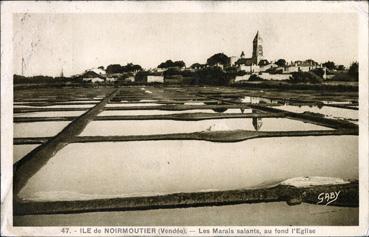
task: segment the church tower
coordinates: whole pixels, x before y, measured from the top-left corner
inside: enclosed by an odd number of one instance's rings
[[[253,45],[252,60],[254,64],[258,64],[259,62],[263,57],[263,51],[262,44],[263,42],[261,37],[260,36],[258,30],[257,33],[253,41]]]

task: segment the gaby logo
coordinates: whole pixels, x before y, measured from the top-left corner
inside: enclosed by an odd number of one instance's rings
[[[320,193],[318,196],[318,200],[317,204],[321,204],[325,202],[327,203],[324,205],[328,205],[333,202],[337,200],[339,195],[341,191],[337,191],[339,192]]]

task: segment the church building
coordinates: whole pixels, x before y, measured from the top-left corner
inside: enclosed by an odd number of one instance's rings
[[[263,60],[264,62],[263,53],[263,47],[262,45],[263,41],[259,33],[259,31],[258,30],[253,40],[253,46],[252,57],[250,58],[246,58],[244,52],[241,53],[240,57],[236,62],[235,60],[235,65],[239,66],[241,70],[243,70],[247,72],[256,72],[260,71],[259,63]]]

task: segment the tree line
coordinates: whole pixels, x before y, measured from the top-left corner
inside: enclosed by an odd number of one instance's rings
[[[231,58],[223,53],[216,53],[207,59],[205,64],[195,63],[190,66],[190,69],[186,69],[186,65],[184,61],[180,60],[177,61],[167,60],[159,64],[156,68],[165,69],[163,73],[166,78],[179,76],[187,78],[192,78],[193,83],[198,84],[225,85],[229,84],[230,81],[237,76],[241,76],[246,74],[246,72],[241,70],[236,66],[231,66]],[[141,79],[153,72],[144,70],[139,64],[128,63],[125,65],[115,64],[111,64],[106,67],[106,69],[102,66],[98,67],[98,68],[106,71],[107,74],[114,74],[133,75],[132,72],[136,72],[136,78]],[[352,63],[347,71],[343,65],[337,65],[332,61],[328,61],[322,64],[322,65],[331,71],[345,71],[345,74],[337,76],[338,80],[358,80],[358,68],[359,66],[357,62]],[[324,72],[322,69],[317,68],[312,70],[311,72],[302,72],[292,73],[291,82],[313,82],[317,83],[321,82]],[[72,78],[62,77],[52,78],[54,77],[41,76],[25,77],[17,75],[14,75],[14,80],[20,82],[20,81],[24,82],[28,79],[40,82],[49,82],[56,79],[68,81]],[[285,67],[287,64],[287,60],[280,58],[273,63],[280,67]],[[268,60],[264,59],[259,62],[260,66],[268,65],[270,63]],[[255,75],[249,79],[252,80],[264,80],[256,75]],[[317,62],[309,58],[308,62],[317,65]],[[222,67],[217,67],[221,65]]]
[[[141,65],[130,63],[126,64],[128,65],[123,66],[119,64],[114,64],[108,65],[106,69],[106,73],[110,74],[119,73],[125,73],[139,71],[144,69],[140,66]],[[100,66],[99,69],[104,69],[103,66]]]

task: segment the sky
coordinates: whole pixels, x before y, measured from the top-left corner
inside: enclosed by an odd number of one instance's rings
[[[147,68],[153,68],[167,59],[176,60],[182,60],[189,66],[195,62],[205,63],[206,59],[216,53],[222,52],[229,56],[240,56],[242,50],[248,58],[252,56],[252,42],[257,30],[263,39],[264,57],[269,60],[286,59],[287,61],[313,59],[321,63],[330,60],[338,64],[350,65],[354,61],[358,61],[358,20],[355,14],[349,13],[147,13],[91,14],[81,13],[53,14],[34,13],[30,14],[13,14],[13,27],[14,73],[21,74],[22,70],[22,55],[24,59],[24,76],[40,75],[59,76],[62,70],[66,76],[80,73],[87,69],[112,64],[119,64],[124,65],[131,62]]]

